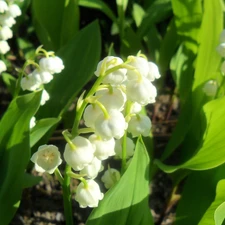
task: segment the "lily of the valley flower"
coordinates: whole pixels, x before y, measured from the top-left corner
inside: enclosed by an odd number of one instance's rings
[[[82,170],[84,167],[91,163],[94,158],[94,152],[95,150],[93,146],[88,139],[85,138],[80,136],[76,136],[72,141],[71,139],[72,145],[68,143],[66,144],[64,154],[64,158],[68,165],[69,165],[76,171]]]
[[[119,180],[120,178],[120,172],[117,170],[113,168],[109,168],[108,171],[107,169],[101,179],[104,184],[104,186],[108,189],[115,185]]]
[[[52,174],[55,170],[62,162],[60,155],[60,152],[59,152],[57,147],[53,145],[43,145],[39,147],[37,152],[36,152],[32,155],[31,160],[35,165],[35,170],[39,172],[47,172],[50,174]]]
[[[79,184],[76,190],[75,200],[78,202],[81,208],[92,207],[97,207],[100,200],[102,200],[104,195],[103,194],[100,189],[98,184],[93,180],[86,180],[85,184],[82,182]]]

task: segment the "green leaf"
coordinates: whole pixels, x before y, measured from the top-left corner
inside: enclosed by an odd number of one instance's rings
[[[199,221],[198,225],[211,225],[215,223],[214,218],[214,213],[217,208],[223,203],[224,203],[225,199],[225,194],[224,196],[225,190],[225,179],[223,179],[218,182],[216,190],[216,197],[215,199],[207,210],[200,222]],[[223,220],[223,218],[221,222],[221,215],[222,214],[216,214],[219,215],[219,218],[217,218],[220,222],[219,224],[222,224]],[[224,219],[224,210],[222,216]],[[223,205],[222,209],[224,207]]]
[[[9,224],[9,223],[17,209],[20,201],[22,190],[24,186],[24,172],[30,157],[29,136],[29,126],[30,120],[37,110],[38,109],[41,95],[41,92],[34,93],[15,98],[10,104],[0,123],[0,188],[0,212],[1,224]]]
[[[144,145],[140,138],[137,143],[134,156],[128,168],[117,184],[111,189],[106,193],[104,199],[102,200],[97,208],[93,210],[86,224],[87,225],[112,225],[116,224],[123,225],[140,225],[153,224],[152,218],[148,204],[149,188],[149,158]]]
[[[152,25],[153,24],[160,22],[165,19],[171,16],[172,14],[171,0],[157,0],[153,2],[147,10],[146,12],[146,16],[144,17],[140,26],[137,32],[140,38],[141,37],[145,36],[149,29]]]
[[[25,39],[21,38],[17,38],[17,42],[20,50],[22,50],[23,53],[26,60],[31,59],[35,57],[35,49],[33,44],[29,41]]]
[[[30,138],[30,147],[33,147],[48,131],[62,119],[60,118],[47,118],[37,121],[37,122],[35,126],[31,131]]]
[[[208,100],[202,90],[204,83],[209,79],[216,79],[218,72],[219,64],[221,59],[215,49],[218,44],[219,35],[222,29],[222,24],[223,16],[222,5],[220,0],[210,1],[206,0],[204,3],[204,11],[202,23],[200,32],[198,53],[196,63],[196,69],[194,75],[194,82],[192,86],[192,91],[191,95],[187,95],[187,99],[185,105],[186,110],[182,110],[183,112],[180,116],[177,126],[173,135],[163,155],[169,155],[182,143],[180,154],[180,159],[184,161],[188,160],[199,148],[199,140],[201,140],[204,133],[204,127],[198,124],[202,119],[201,111],[203,106]],[[185,76],[190,76],[190,74],[186,72]],[[188,120],[186,119],[184,114],[188,115]],[[185,81],[182,82],[185,88]],[[189,65],[188,70],[191,68]],[[183,125],[185,128],[182,129]]]
[[[117,23],[117,19],[115,15],[114,14],[114,13],[109,7],[107,4],[100,0],[79,0],[79,6],[81,6],[91,8],[97,9],[101,11],[107,16],[115,23]]]
[[[41,107],[38,113],[39,118],[53,117],[57,117],[68,109],[68,108],[75,99],[78,94],[93,75],[93,73],[96,68],[100,55],[101,44],[99,27],[97,22],[93,22],[82,30],[64,47],[56,54],[63,59],[65,68],[60,74],[56,74],[54,78],[50,84],[45,87],[51,97],[49,101],[45,105]]]
[[[136,26],[139,27],[145,15],[145,11],[144,10],[139,4],[135,3],[133,5],[133,9],[132,13]]]
[[[220,179],[225,179],[224,169],[225,171],[225,164],[222,165],[214,169],[203,171],[192,171],[186,180],[182,189],[182,197],[179,202],[177,207],[176,214],[176,225],[183,225],[198,224],[201,219],[208,208],[215,198],[216,186]]]
[[[225,202],[223,202],[223,203],[219,205],[215,211],[214,215],[215,225],[222,225],[223,222],[225,218],[225,213],[224,215],[225,209]]]
[[[13,96],[15,89],[16,85],[16,81],[15,77],[14,77],[11,75],[7,73],[3,72],[1,75],[4,82],[7,87],[8,90],[12,96]]]
[[[38,184],[42,179],[42,177],[40,176],[34,176],[30,174],[26,173],[24,173],[23,186],[23,188],[29,188]]]
[[[218,99],[214,100],[206,104],[203,108],[205,114],[207,125],[203,139],[202,143],[200,143],[200,146],[196,154],[189,160],[183,164],[176,166],[168,166],[164,164],[157,160],[156,161],[157,165],[166,172],[171,173],[179,169],[203,170],[204,170],[216,167],[224,163],[225,161],[225,135],[224,131],[225,117],[224,118],[225,112],[225,107],[220,107],[225,104],[225,97]]]
[[[70,40],[71,40],[78,31],[79,25],[79,12],[77,4],[77,1],[73,0],[65,1],[67,0],[47,0],[49,1],[41,0],[32,0],[32,12],[33,20],[37,36],[46,49],[56,51],[62,46],[66,44]]]

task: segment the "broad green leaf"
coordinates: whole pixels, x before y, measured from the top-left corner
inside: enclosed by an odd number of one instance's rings
[[[29,188],[38,184],[42,179],[42,177],[40,176],[34,176],[28,173],[24,173],[23,186],[23,188]]]
[[[166,33],[161,42],[159,53],[159,57],[158,64],[161,74],[164,75],[168,69],[169,64],[171,59],[175,53],[179,43],[178,35],[177,33],[174,19],[172,19],[169,24],[167,29]]]
[[[184,161],[188,160],[199,148],[199,140],[201,140],[204,132],[204,127],[198,123],[202,120],[201,113],[203,105],[207,102],[207,98],[205,98],[205,95],[202,90],[205,81],[209,79],[216,79],[219,63],[221,59],[215,49],[218,44],[219,33],[221,32],[222,28],[223,13],[222,12],[222,5],[220,0],[211,1],[207,0],[204,3],[204,11],[203,18],[201,26],[200,35],[198,39],[200,45],[198,49],[198,54],[197,56],[194,77],[194,83],[192,87],[192,94],[186,98],[191,98],[186,101],[185,106],[188,111],[183,110],[184,114],[188,115],[189,120],[186,120],[185,115],[179,114],[183,119],[179,119],[177,126],[173,135],[163,155],[169,155],[183,142],[180,153],[180,158]],[[183,125],[186,127],[182,129]],[[211,19],[213,17],[215,21]],[[189,76],[188,72],[186,75]]]
[[[201,219],[208,208],[215,198],[216,188],[217,183],[222,179],[225,179],[224,168],[225,170],[225,164],[213,169],[204,171],[192,171],[185,182],[182,191],[182,195],[177,207],[176,214],[176,225],[183,225],[198,224]]]
[[[184,0],[186,1],[178,0],[172,0],[172,7],[175,18],[175,22],[177,30],[177,32],[185,46],[189,51],[189,55],[190,54],[192,53],[192,62],[193,60],[193,53],[197,52],[197,42],[199,30],[200,24],[201,26],[202,16],[202,1],[200,0]]]
[[[149,188],[149,158],[144,145],[140,138],[137,143],[134,156],[128,168],[117,184],[106,193],[104,199],[102,200],[97,208],[93,210],[86,224],[87,225],[113,225],[117,224],[122,225],[140,225],[153,224],[152,218],[148,204]]]
[[[216,209],[214,213],[214,217],[215,225],[222,225],[223,222],[225,218],[225,212],[224,214],[225,210],[225,202],[224,202],[220,204]]]
[[[115,23],[117,23],[117,19],[113,12],[106,3],[101,0],[79,0],[79,6],[81,6],[91,8],[97,9],[101,11],[106,15]]]
[[[22,190],[24,186],[24,172],[28,163],[30,157],[29,134],[29,126],[30,120],[37,110],[40,102],[41,92],[29,94],[15,98],[10,104],[0,123],[0,188],[0,212],[1,224],[9,224],[17,209],[20,201]]]
[[[132,13],[136,26],[139,27],[142,21],[144,16],[145,16],[145,12],[144,10],[139,4],[135,3],[133,5],[133,9]]]
[[[77,32],[79,27],[79,13],[77,3],[77,1],[73,0],[65,1],[67,0],[47,0],[49,1],[43,0],[32,0],[32,12],[33,20],[37,36],[46,49],[55,51],[72,39]]]
[[[37,121],[37,122],[35,126],[31,131],[30,138],[30,147],[33,147],[47,132],[61,120],[61,118],[47,118]]]
[[[124,37],[120,52],[122,56],[127,57],[129,55],[136,55],[138,51],[143,50],[143,47],[141,41],[137,35],[133,30],[131,27],[127,27],[124,32]]]
[[[220,107],[225,105],[225,97],[218,99],[214,100],[206,104],[203,109],[205,114],[207,124],[205,132],[202,143],[200,143],[199,149],[195,155],[189,160],[183,164],[176,166],[168,166],[156,160],[157,165],[163,170],[169,173],[176,171],[178,169],[204,170],[216,167],[224,163],[225,161],[225,135],[224,131],[225,117],[224,118],[225,112],[225,107]]]
[[[60,74],[56,74],[54,78],[50,84],[46,88],[51,98],[45,105],[41,107],[38,113],[39,117],[38,118],[54,117],[58,117],[60,113],[62,114],[71,104],[75,99],[78,94],[84,86],[91,78],[99,60],[100,54],[100,34],[99,27],[97,22],[93,22],[82,30],[64,47],[56,54],[63,59],[65,68]]]
[[[215,199],[207,210],[206,212],[199,223],[197,224],[200,225],[210,225],[215,224],[214,217],[214,213],[217,208],[223,203],[224,203],[225,199],[225,194],[224,196],[225,190],[225,179],[223,179],[218,182],[216,190],[216,197]],[[223,213],[223,219],[224,217],[224,211]],[[221,222],[223,222],[222,220]]]
[[[171,16],[172,14],[171,0],[157,0],[153,2],[147,10],[146,12],[146,16],[144,17],[140,26],[137,32],[138,35],[142,38],[148,31],[148,30],[152,25],[153,24],[160,22],[167,18]]]
[[[7,73],[3,72],[1,75],[4,82],[7,87],[8,90],[12,96],[13,96],[16,84],[16,80],[15,77],[14,77],[11,75]]]

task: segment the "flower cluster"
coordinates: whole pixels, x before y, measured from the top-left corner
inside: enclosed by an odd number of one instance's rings
[[[14,24],[16,23],[15,18],[21,15],[21,11],[18,5],[4,0],[0,0],[0,54],[5,54],[10,50],[10,46],[8,44],[7,40],[13,37],[13,33],[11,29]],[[6,67],[5,63],[1,60],[0,61],[0,74],[4,71],[6,71]]]
[[[84,99],[83,93],[77,102],[77,115],[81,117],[74,119],[78,122],[76,131],[72,139],[66,130],[63,134],[67,142],[63,155],[66,162],[75,172],[71,176],[82,181],[77,187],[75,199],[79,202],[80,207],[96,207],[103,196],[98,185],[94,180],[102,169],[102,161],[107,159],[112,156],[119,158],[126,162],[134,154],[134,144],[132,139],[128,137],[149,136],[151,127],[151,122],[148,116],[141,113],[143,107],[150,103],[154,103],[157,93],[156,89],[152,82],[160,76],[158,68],[154,63],[148,61],[145,56],[139,53],[137,56],[129,56],[125,62],[121,58],[109,56],[98,63],[95,74],[98,78],[90,91],[86,95]],[[120,178],[120,171],[109,167],[105,172],[101,179],[107,189],[112,187]],[[60,161],[56,159],[52,161],[52,170],[48,168],[47,172],[54,170]],[[32,157],[36,168],[42,167],[39,162],[36,155]],[[86,128],[79,129],[79,122],[82,115]],[[80,136],[82,133],[92,133],[87,137]],[[60,156],[55,154],[55,158]],[[42,154],[39,158],[43,159]],[[41,164],[45,165],[45,162]]]
[[[22,74],[23,75],[24,75],[21,80],[21,88],[24,90],[34,91],[38,90],[43,89],[42,96],[40,104],[44,105],[46,101],[50,98],[48,93],[47,92],[44,88],[44,84],[48,83],[53,79],[53,75],[56,73],[60,73],[64,68],[64,66],[62,60],[58,57],[54,55],[54,52],[49,52],[45,51],[42,47],[39,47],[36,51],[36,55],[41,55],[45,56],[43,57],[39,60],[39,64],[32,61],[28,61],[25,65],[25,67],[31,64],[35,66],[36,69],[31,72],[32,73],[26,74],[23,69]]]

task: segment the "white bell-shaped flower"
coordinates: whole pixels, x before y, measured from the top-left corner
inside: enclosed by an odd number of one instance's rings
[[[0,13],[4,13],[4,12],[8,11],[8,7],[7,3],[3,0],[0,0]]]
[[[39,172],[47,172],[50,174],[52,174],[55,170],[62,162],[60,155],[60,152],[59,152],[57,147],[53,145],[43,145],[39,147],[37,152],[36,152],[32,155],[31,160],[35,165],[35,170]]]
[[[110,139],[114,137],[114,138],[119,139],[123,136],[125,131],[127,128],[127,124],[124,117],[122,113],[116,110],[113,110],[109,111],[109,118],[105,118],[103,114],[100,114],[95,122],[95,124],[96,134],[101,136],[104,139]]]
[[[42,94],[41,98],[40,105],[44,105],[46,102],[47,101],[51,98],[50,97],[48,93],[44,88]]]
[[[36,118],[33,116],[30,121],[29,127],[30,127],[31,130],[36,124]]]
[[[0,39],[3,40],[7,40],[13,37],[13,33],[11,29],[7,26],[4,26],[0,28]]]
[[[203,89],[202,89],[204,93],[208,96],[212,96],[212,97],[216,95],[218,89],[218,85],[216,81],[214,80],[210,80],[208,81],[204,84]]]
[[[29,74],[25,77],[24,76],[21,80],[21,88],[24,90],[34,91],[38,89],[42,85],[42,81],[39,75],[31,73]]]
[[[156,79],[160,78],[161,76],[159,72],[158,66],[154,63],[152,62],[148,62],[149,69],[149,73],[148,73],[147,77],[150,81],[154,81]]]
[[[141,76],[146,77],[148,76],[149,71],[149,67],[148,62],[145,58],[137,56],[128,56],[128,61],[131,61],[127,64],[135,68],[135,70],[128,69],[127,72],[127,76],[129,80],[135,80],[140,76],[137,74],[137,70]]]
[[[130,113],[134,113],[135,114],[139,113],[142,109],[142,105],[138,104],[140,103],[134,102],[131,107],[130,109]]]
[[[82,181],[77,187],[76,192],[75,199],[79,204],[81,208],[92,207],[97,207],[100,200],[102,200],[104,195],[103,194],[100,189],[98,184],[93,180],[86,180],[86,186]]]
[[[102,110],[98,106],[94,104],[91,104],[87,106],[84,111],[83,117],[85,125],[88,127],[94,128],[94,125],[97,118],[101,113],[102,115]]]
[[[35,74],[41,78],[41,82],[44,84],[46,84],[50,82],[53,78],[53,75],[48,72],[49,71],[44,71],[36,69],[33,71],[33,74]]]
[[[157,95],[157,91],[155,87],[147,78],[144,77],[140,80],[130,80],[127,84],[126,92],[127,96],[127,99],[140,104],[144,106],[150,103],[154,103]]]
[[[115,185],[120,179],[121,175],[120,177],[120,172],[117,170],[113,168],[109,168],[108,171],[107,169],[101,179],[104,184],[104,186],[108,189]]]
[[[6,64],[1,60],[0,61],[0,74],[5,71],[7,70]]]
[[[100,160],[104,160],[111,156],[115,155],[115,149],[114,151],[115,146],[115,142],[114,138],[112,138],[108,140],[101,140],[103,139],[95,134],[94,134],[89,137],[89,141],[94,145],[95,149],[95,154],[94,152],[95,157],[96,157]]]
[[[95,150],[93,146],[88,139],[85,138],[80,136],[78,136],[71,140],[74,145],[75,145],[75,149],[72,149],[70,145],[67,142],[64,153],[64,158],[68,165],[69,165],[76,171],[82,170],[84,167],[91,163],[94,158],[94,152]]]
[[[124,109],[124,105],[126,101],[126,97],[125,93],[121,90],[117,88],[112,87],[110,90],[110,88],[102,89],[96,92],[96,96],[98,96],[98,101],[102,103],[107,110],[109,110],[113,109],[121,111]]]
[[[88,178],[95,179],[102,168],[101,160],[100,160],[97,158],[95,156],[91,163],[84,167],[80,172],[80,174],[85,174]]]
[[[14,18],[15,18],[21,15],[22,14],[21,10],[17,4],[13,4],[9,5],[9,8],[8,8],[10,15]]]
[[[132,155],[133,157],[134,152],[135,144],[134,146],[133,140],[128,137],[126,139],[126,157],[127,159],[131,157]],[[124,140],[120,139],[118,140],[116,140],[115,148],[116,156],[117,156],[122,159],[122,141]]]
[[[101,72],[103,72],[103,73],[107,70],[123,63],[123,60],[120,58],[118,57],[108,56],[98,63],[96,71],[93,73],[98,77],[99,77]],[[127,69],[122,68],[124,69],[119,69],[109,74],[104,78],[103,83],[108,83],[113,85],[117,85],[120,84],[126,80],[126,75]],[[103,61],[106,62],[106,65],[104,69],[103,70],[102,65]]]
[[[40,59],[39,64],[42,71],[47,71],[52,74],[56,73],[60,73],[64,68],[63,62],[59,57],[55,56],[56,57],[49,57]]]
[[[149,117],[144,115],[139,115],[131,117],[131,119],[128,124],[128,132],[130,132],[131,133],[133,137],[138,137],[140,135],[145,136],[149,136],[151,128],[151,121]]]
[[[0,54],[6,54],[10,49],[10,47],[7,42],[8,41],[2,40],[0,42]]]
[[[222,44],[218,45],[216,49],[219,54],[221,57],[225,57],[225,43],[220,43]]]
[[[16,22],[15,20],[8,11],[4,14],[0,15],[0,24],[3,26],[7,26],[11,28]]]

